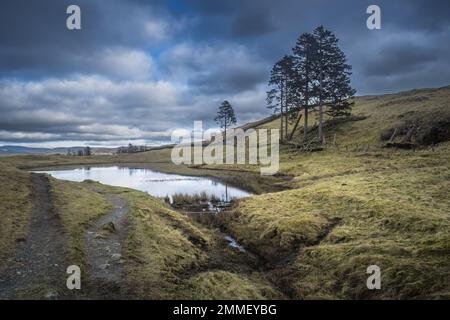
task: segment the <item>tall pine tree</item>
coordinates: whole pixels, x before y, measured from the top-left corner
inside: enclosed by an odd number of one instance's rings
[[[280,112],[280,125],[281,139],[287,136],[289,112],[294,105],[295,89],[295,81],[294,66],[292,56],[285,55],[282,59],[275,64],[271,71],[271,77],[270,75],[269,86],[273,88],[267,92],[267,99],[268,107],[273,109],[275,113]]]
[[[314,47],[311,64],[314,81],[313,82],[313,93],[318,105],[319,118],[318,133],[318,138],[322,145],[324,141],[323,124],[323,119],[325,112],[332,117],[349,115],[351,110],[352,104],[349,99],[353,98],[356,91],[351,87],[350,83],[351,67],[347,62],[345,55],[338,45],[338,39],[331,31],[327,30],[321,25],[313,31]],[[326,111],[323,109],[327,107]]]
[[[214,119],[219,126],[224,129],[224,134],[226,138],[226,132],[228,127],[232,125],[236,124],[237,120],[233,109],[230,103],[226,100],[224,101],[223,101],[219,107],[216,117]]]
[[[304,142],[307,137],[310,102],[312,94],[311,93],[313,85],[312,58],[313,59],[315,47],[315,40],[312,34],[308,33],[304,33],[299,37],[293,50],[293,59],[295,75],[295,85],[296,101],[303,111],[304,125]],[[299,112],[298,117],[290,136],[291,139],[303,115]]]

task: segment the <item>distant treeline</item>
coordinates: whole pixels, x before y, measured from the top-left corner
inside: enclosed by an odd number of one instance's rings
[[[67,151],[67,155],[70,156],[91,156],[92,154],[92,150],[88,145],[87,147],[80,149],[70,149]]]
[[[144,145],[133,145],[130,143],[129,142],[128,146],[122,146],[117,149],[117,152],[118,154],[123,153],[136,153],[148,151],[150,150],[150,147],[148,147]]]

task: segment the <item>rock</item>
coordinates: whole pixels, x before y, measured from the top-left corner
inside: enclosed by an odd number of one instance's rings
[[[56,292],[53,292],[51,291],[49,292],[45,295],[46,300],[47,299],[52,300],[57,299],[58,295]]]
[[[114,233],[116,231],[116,227],[114,223],[113,222],[109,222],[107,223],[103,225],[102,224],[101,230],[109,233]]]
[[[110,264],[106,263],[104,264],[103,264],[99,266],[101,268],[99,269],[105,270],[109,268],[110,266]]]
[[[111,257],[111,261],[119,261],[122,257],[122,255],[120,254],[113,254]]]

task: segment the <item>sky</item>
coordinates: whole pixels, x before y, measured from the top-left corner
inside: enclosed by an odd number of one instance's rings
[[[154,145],[168,142],[172,131],[179,128],[192,129],[194,120],[202,120],[205,128],[215,127],[213,119],[221,100],[229,100],[234,108],[240,124],[270,115],[265,102],[268,78],[272,65],[290,51],[299,35],[322,25],[334,32],[340,40],[340,45],[353,68],[352,83],[358,95],[389,93],[418,88],[450,85],[450,1],[446,0],[340,0],[213,0],[154,0],[69,0],[2,0],[0,4],[0,144],[49,147],[70,146],[117,146],[129,143]],[[81,7],[81,30],[68,30],[66,26],[66,9],[71,3]],[[368,30],[366,8],[373,3],[381,7],[381,30]]]

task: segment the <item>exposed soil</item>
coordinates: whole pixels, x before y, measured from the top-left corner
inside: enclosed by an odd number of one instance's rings
[[[26,239],[18,239],[15,257],[8,260],[8,264],[0,276],[0,299],[16,299],[34,297],[40,299],[57,299],[65,288],[66,278],[64,260],[65,255],[64,248],[64,233],[61,221],[53,206],[52,198],[48,176],[37,174],[31,174],[33,189],[33,204],[30,225]]]
[[[102,298],[106,297],[110,299],[123,297],[126,290],[124,278],[124,265],[125,261],[122,254],[123,246],[127,233],[127,215],[129,211],[128,204],[122,199],[115,194],[106,193],[105,196],[110,200],[113,205],[112,211],[108,214],[102,217],[92,226],[87,230],[84,238],[87,250],[87,257],[89,269],[89,298]]]

